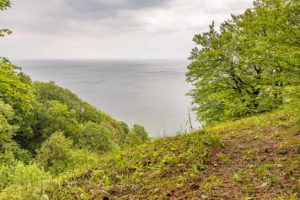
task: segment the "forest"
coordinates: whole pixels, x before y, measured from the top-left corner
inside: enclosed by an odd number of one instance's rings
[[[225,199],[300,199],[300,6],[300,2],[296,0],[257,0],[243,14],[235,15],[217,27],[214,22],[209,26],[207,32],[196,34],[193,40],[196,44],[191,53],[186,78],[194,87],[188,94],[193,98],[193,109],[202,125],[200,129],[191,133],[184,133],[174,137],[150,138],[143,126],[137,124],[130,127],[125,123],[114,118],[81,99],[77,95],[53,82],[32,81],[28,75],[24,74],[21,67],[15,65],[7,58],[0,58],[0,199]],[[0,0],[0,11],[13,8],[9,0]],[[9,29],[4,28],[0,30],[1,41],[14,32]]]

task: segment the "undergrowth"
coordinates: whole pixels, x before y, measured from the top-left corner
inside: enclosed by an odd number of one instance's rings
[[[9,188],[0,194],[1,199],[225,199],[295,199],[300,198],[300,119],[297,109],[293,108],[287,108],[273,113],[268,113],[218,125],[188,134],[184,134],[173,137],[155,139],[143,145],[128,150],[111,153],[100,158],[98,162],[71,173],[66,173],[54,178],[47,178],[32,187],[18,185]]]

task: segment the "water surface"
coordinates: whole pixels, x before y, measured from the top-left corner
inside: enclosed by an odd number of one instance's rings
[[[184,60],[28,60],[24,61],[16,61],[17,64],[22,67],[25,73],[30,75],[33,80],[46,81],[54,81],[59,85],[69,89],[74,92],[82,99],[88,102],[117,119],[132,125],[136,123],[143,125],[149,132],[151,136],[171,135],[180,131],[186,130],[189,112],[194,119],[194,115],[187,109],[191,107],[191,98],[185,95],[192,88],[185,80],[186,67],[188,62]]]

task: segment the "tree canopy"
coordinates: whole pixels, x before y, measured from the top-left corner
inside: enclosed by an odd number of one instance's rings
[[[37,149],[41,148],[42,144],[50,138],[55,133],[60,132],[68,139],[72,140],[75,146],[81,149],[86,149],[92,152],[103,153],[116,149],[128,147],[126,143],[126,138],[129,132],[132,132],[126,123],[118,121],[105,113],[82,100],[75,94],[68,90],[58,86],[53,82],[44,83],[42,82],[32,82],[30,78],[22,72],[21,68],[14,65],[5,58],[0,58],[0,152],[5,150],[14,148],[19,146],[35,155]],[[144,137],[148,137],[147,133],[144,131]],[[135,125],[132,130],[137,129]],[[131,146],[138,145],[132,143]]]
[[[300,53],[299,43],[300,39],[299,28],[299,1],[293,0],[259,0],[254,2],[254,8],[246,10],[242,15],[232,15],[231,19],[226,21],[221,24],[219,31],[216,30],[214,23],[209,27],[209,31],[204,33],[198,34],[193,38],[197,46],[192,51],[190,59],[192,62],[188,67],[187,80],[194,84],[194,89],[189,93],[193,98],[195,109],[199,117],[200,121],[207,124],[239,118],[245,116],[268,111],[278,108],[291,101],[294,95],[298,93],[300,82],[300,70],[299,63]]]

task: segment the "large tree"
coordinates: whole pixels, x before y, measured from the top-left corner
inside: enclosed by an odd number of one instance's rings
[[[278,108],[292,99],[291,93],[296,94],[299,88],[300,77],[299,58],[299,2],[295,0],[259,0],[254,3],[254,8],[246,10],[245,14],[239,15],[232,15],[231,19],[222,23],[219,31],[216,30],[214,24],[209,27],[209,31],[195,36],[194,39],[197,45],[193,50],[190,58],[192,62],[188,67],[187,80],[193,83],[194,88],[190,93],[194,100],[195,105],[195,109],[201,121],[207,124],[217,122],[233,119]]]

